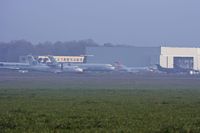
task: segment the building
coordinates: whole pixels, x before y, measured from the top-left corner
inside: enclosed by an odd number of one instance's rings
[[[163,67],[168,68],[173,68],[177,67],[193,69],[198,70],[200,70],[200,48],[184,47],[130,47],[125,46],[123,47],[107,47],[104,46],[100,47],[89,47],[86,49],[87,55],[92,55],[87,58],[88,63],[111,63],[111,64],[117,61],[127,66],[134,67],[140,67],[149,66],[157,64],[159,64]]]
[[[200,70],[200,48],[195,48],[177,47],[161,47],[160,61],[160,65],[163,67],[169,68],[173,68],[177,67],[193,69],[198,70]]]
[[[119,62],[127,66],[132,67],[141,67],[150,66],[155,64],[159,64],[160,51],[160,47],[143,47],[125,46],[114,46],[112,47],[100,46],[98,47],[87,47],[86,50],[86,54],[91,56],[88,56],[87,58],[87,62],[90,63],[107,63],[112,64],[115,62]]]

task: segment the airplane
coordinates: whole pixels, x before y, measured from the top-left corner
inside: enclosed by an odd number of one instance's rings
[[[182,68],[177,66],[173,68],[167,68],[163,67],[158,64],[156,64],[157,68],[160,72],[164,72],[170,74],[170,73],[174,74],[172,73],[177,74],[181,74],[182,73],[194,75],[192,74],[199,74],[199,71],[197,70],[186,68]]]
[[[27,58],[28,63],[24,63],[8,62],[0,62],[0,69],[4,69],[17,70],[20,72],[24,72],[29,70],[34,71],[53,71],[53,69],[50,69],[50,67],[46,65],[42,64],[38,64],[38,62],[32,57],[34,56],[28,55]]]
[[[0,62],[0,69],[5,69],[16,70],[20,70],[22,68],[28,67],[29,65],[29,63],[24,63],[10,62]]]
[[[121,72],[136,73],[141,72],[145,72],[152,71],[150,67],[128,67],[118,62],[115,62],[113,66],[114,66],[116,71]]]
[[[64,65],[64,63],[60,63],[61,65],[61,69],[63,66],[63,70],[67,69],[65,68],[71,68],[69,67],[82,69],[84,71],[103,71],[107,72],[110,71],[114,71],[115,68],[110,64],[100,64],[90,63],[78,64],[78,63],[76,64],[68,63],[68,65]],[[53,64],[58,64],[56,65],[60,64],[52,57],[54,56],[48,56],[50,60]]]
[[[83,70],[79,68],[75,67],[69,67],[62,70],[62,68],[60,67],[51,66],[49,65],[40,63],[36,60],[35,60],[33,56],[29,55],[28,54],[27,59],[28,63],[23,63],[7,62],[0,62],[0,69],[7,69],[14,70],[18,70],[18,72],[23,73],[25,73],[29,71],[33,71],[48,72],[58,73],[69,72],[82,72]]]
[[[65,67],[63,63],[58,63],[55,59],[54,57],[49,55],[48,58],[50,59],[50,63],[48,63],[46,64],[52,68],[56,68],[59,69],[63,72],[71,72],[82,73],[83,71],[83,69],[82,69],[77,66],[73,66],[65,65]]]
[[[90,63],[86,63],[84,64],[69,64],[72,66],[77,66],[83,69],[83,71],[96,71],[99,72],[97,71],[102,72],[108,72],[116,70],[115,69],[115,67],[110,64],[102,64]]]
[[[55,68],[53,68],[45,64],[38,63],[38,61],[34,59],[34,57],[30,55],[29,56],[28,54],[27,59],[29,66],[23,67],[21,67],[22,70],[33,71],[48,72],[59,73],[63,72],[59,69]]]

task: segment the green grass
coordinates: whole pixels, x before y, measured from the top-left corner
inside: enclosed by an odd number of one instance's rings
[[[180,89],[176,90],[168,89],[161,90],[157,89],[130,89],[117,90],[113,88],[108,90],[106,89],[91,90],[83,89],[11,89],[0,89],[0,128],[1,132],[64,132],[68,131],[69,132],[148,132],[146,133],[155,132],[159,133],[184,132],[200,132],[200,90],[196,90]]]
[[[103,83],[100,85],[94,82],[90,83],[87,81],[76,83],[78,84],[62,81],[52,80],[52,82],[46,81],[42,82],[39,80],[36,81],[31,79],[29,82],[16,80],[4,81],[0,85],[0,132],[48,132],[71,132],[69,133],[78,132],[88,132],[92,133],[97,132],[103,133],[105,132],[128,133],[126,132],[135,133],[200,133],[200,97],[199,80],[195,81],[191,85],[180,81],[173,85],[171,80],[167,82],[170,83],[163,85],[154,81],[154,83],[147,80],[135,80],[128,83],[124,81],[120,83],[119,82]]]

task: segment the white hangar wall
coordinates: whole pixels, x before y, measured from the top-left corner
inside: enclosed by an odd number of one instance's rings
[[[176,64],[175,63],[175,59],[179,58],[180,60],[182,57],[183,61],[183,63],[186,62],[187,64],[187,59],[191,59],[191,62],[190,62],[193,69],[198,70],[200,70],[200,48],[193,48],[187,47],[189,48],[183,47],[161,47],[160,61],[160,65],[163,67],[170,68],[174,68]],[[184,61],[185,58],[186,60]]]

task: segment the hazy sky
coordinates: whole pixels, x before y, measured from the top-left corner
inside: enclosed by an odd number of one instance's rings
[[[176,46],[200,46],[200,0],[0,0],[0,41],[7,41],[19,39],[25,39],[34,43],[46,41],[65,41],[86,39],[90,38],[101,44],[108,42],[116,44],[126,44],[140,46],[158,46],[163,45]]]

